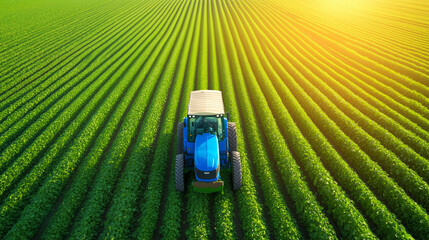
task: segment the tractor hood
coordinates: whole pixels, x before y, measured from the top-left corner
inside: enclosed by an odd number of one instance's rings
[[[197,135],[195,143],[195,166],[198,170],[203,171],[212,171],[218,169],[220,163],[219,156],[218,140],[216,135],[212,135],[209,133],[203,133],[203,135]]]

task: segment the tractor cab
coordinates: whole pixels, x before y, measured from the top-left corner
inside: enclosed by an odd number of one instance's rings
[[[217,139],[223,140],[224,136],[224,126],[223,115],[218,115],[214,116],[188,116],[188,129],[187,134],[188,141],[195,141],[197,135],[201,135],[204,133],[208,133],[217,137]]]
[[[229,122],[225,113],[223,103],[221,91],[205,90],[191,92],[188,109],[188,114],[183,121],[178,124],[177,141],[176,170],[176,189],[183,192],[185,188],[184,177],[185,173],[193,170],[195,175],[195,180],[192,184],[194,191],[203,192],[223,192],[224,183],[221,179],[220,173],[220,169],[229,170],[233,167],[238,168],[240,166],[233,175],[236,179],[233,189],[238,189],[241,185],[241,168],[239,154],[236,150],[236,131],[234,123]]]

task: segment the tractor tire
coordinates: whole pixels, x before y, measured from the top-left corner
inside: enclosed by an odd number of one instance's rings
[[[237,151],[237,141],[236,128],[236,124],[233,122],[228,122],[228,134],[229,150],[230,152]]]
[[[185,191],[184,174],[184,154],[178,154],[176,155],[175,170],[175,178],[176,190],[180,192],[184,192]]]
[[[177,141],[176,150],[176,154],[180,154],[184,153],[184,149],[183,134],[183,130],[184,126],[183,122],[179,122],[177,126]]]
[[[242,179],[241,164],[240,153],[236,151],[232,151],[231,153],[232,163],[232,173],[233,187],[233,191],[236,191],[240,189],[242,184]]]

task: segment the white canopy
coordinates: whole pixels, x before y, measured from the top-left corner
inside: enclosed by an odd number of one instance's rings
[[[210,115],[225,114],[224,107],[222,96],[222,92],[215,90],[199,90],[197,91],[192,91],[190,97],[188,108],[188,115]]]

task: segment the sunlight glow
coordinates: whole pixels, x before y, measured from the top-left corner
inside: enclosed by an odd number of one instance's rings
[[[316,2],[320,5],[321,10],[332,16],[346,17],[350,14],[352,14],[356,12],[361,12],[366,10],[369,6],[371,2],[370,0],[320,0]]]

